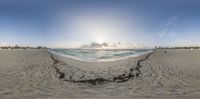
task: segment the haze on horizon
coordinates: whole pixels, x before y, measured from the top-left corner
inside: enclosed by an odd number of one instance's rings
[[[118,43],[126,44],[127,46],[132,45],[137,48],[140,47],[169,46],[189,46],[200,45],[200,27],[200,1],[196,0],[189,0],[185,1],[181,0],[152,0],[150,1],[142,0],[75,0],[13,0],[0,0],[0,46],[5,45],[16,45],[14,44],[29,46],[36,46],[40,45],[49,47],[72,48],[83,46],[95,42],[101,44],[105,42],[109,44]]]

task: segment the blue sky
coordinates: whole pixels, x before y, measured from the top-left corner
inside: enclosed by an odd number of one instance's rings
[[[200,1],[198,0],[0,0],[0,45],[7,44],[11,45],[14,44],[34,46],[40,45],[50,47],[77,47],[81,45],[86,44],[93,42],[99,42],[97,43],[108,42],[122,42],[133,43],[140,46],[152,47],[157,46],[169,46],[192,45],[200,45],[200,27]]]

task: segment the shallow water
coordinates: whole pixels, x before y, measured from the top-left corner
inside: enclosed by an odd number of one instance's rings
[[[50,49],[50,51],[52,51],[63,56],[68,57],[75,59],[86,61],[110,61],[117,60],[129,57],[134,57],[147,53],[151,52],[153,50],[147,49],[97,49],[99,50],[95,49]]]

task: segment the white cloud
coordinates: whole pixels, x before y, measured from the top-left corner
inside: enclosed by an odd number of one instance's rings
[[[136,48],[140,48],[142,47],[138,45],[140,44],[132,43],[120,43],[122,42],[114,43],[99,43],[93,42],[90,44],[81,46],[81,48],[92,49],[127,49]]]
[[[8,46],[8,44],[6,43],[2,43],[4,42],[0,43],[0,46]]]
[[[164,27],[159,34],[159,38],[161,39],[162,38],[166,35],[168,34],[169,29],[171,26],[172,25],[180,18],[177,16],[173,16],[175,17],[170,18],[168,22],[164,25]]]

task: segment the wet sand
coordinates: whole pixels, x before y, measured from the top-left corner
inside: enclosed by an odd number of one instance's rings
[[[174,50],[170,49],[166,50],[162,49],[157,49],[152,53],[140,56],[136,58],[129,58],[117,61],[109,62],[85,62],[72,59],[64,57],[51,53],[46,50],[42,49],[36,49],[38,50],[31,49],[33,50],[0,50],[0,98],[5,99],[30,99],[34,98],[39,99],[71,99],[75,98],[86,99],[132,99],[166,99],[170,98],[181,99],[196,98],[200,97],[200,50],[183,50],[179,49]]]

